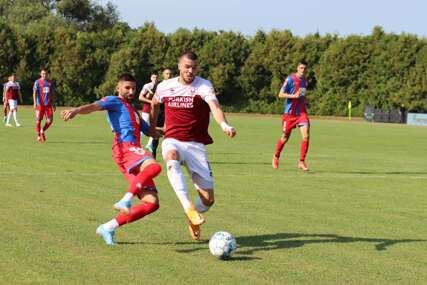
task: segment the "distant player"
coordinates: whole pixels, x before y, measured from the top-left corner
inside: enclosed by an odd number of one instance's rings
[[[196,76],[198,68],[198,59],[196,54],[192,52],[185,52],[178,60],[179,76],[162,82],[158,86],[152,102],[152,111],[150,119],[152,133],[156,124],[160,104],[164,103],[165,113],[165,138],[162,143],[162,155],[167,167],[167,173],[169,181],[183,207],[185,213],[187,217],[191,237],[196,240],[200,239],[200,225],[205,222],[204,218],[200,213],[207,212],[214,202],[214,188],[212,174],[205,146],[214,142],[208,133],[208,128],[211,111],[214,118],[227,136],[232,137],[236,135],[235,129],[228,125],[225,117],[216,96],[211,82],[200,77]],[[194,204],[190,201],[187,190],[185,178],[181,165],[185,165],[198,192],[198,197]]]
[[[6,123],[8,113],[9,109],[8,101],[6,97],[6,86],[7,82],[3,84],[2,103],[3,101],[3,111],[4,117],[3,122]],[[9,77],[8,80],[9,82]]]
[[[151,100],[154,94],[158,84],[158,75],[153,73],[150,77],[151,82],[144,84],[144,85],[139,95],[139,100],[144,103],[143,104],[143,108],[141,112],[141,116],[144,121],[148,124],[149,124],[149,119],[151,108]],[[146,148],[149,149],[152,153],[152,138],[150,137],[148,143],[147,141]]]
[[[285,81],[278,95],[280,99],[285,99],[285,108],[282,120],[282,129],[283,133],[277,143],[275,153],[272,162],[273,169],[278,169],[280,153],[290,137],[292,129],[299,127],[302,137],[300,153],[300,159],[298,163],[298,168],[308,172],[308,167],[305,160],[309,145],[309,136],[310,122],[307,114],[306,101],[307,78],[305,76],[307,65],[307,63],[303,60],[298,63],[296,73],[288,76]]]
[[[48,74],[46,69],[41,69],[40,78],[34,82],[33,91],[33,104],[36,111],[36,124],[37,142],[42,143],[46,141],[46,137],[45,134],[47,130],[53,122],[54,106],[53,108],[55,94],[53,82],[47,78]],[[45,125],[41,129],[41,122],[45,116],[46,118]]]
[[[8,82],[4,84],[4,92],[3,96],[5,101],[7,101],[7,103],[9,110],[6,119],[5,125],[9,127],[13,127],[12,126],[10,122],[12,116],[13,116],[15,123],[16,127],[20,127],[21,125],[18,121],[17,115],[18,99],[19,99],[21,103],[23,102],[19,82],[16,81],[16,77],[14,73],[8,77]]]
[[[97,228],[96,233],[102,237],[107,245],[115,245],[114,235],[117,228],[121,226],[135,221],[156,211],[159,207],[159,202],[156,187],[153,180],[161,171],[161,166],[152,157],[150,153],[141,148],[140,141],[140,131],[147,135],[149,131],[148,126],[140,117],[137,111],[131,104],[136,94],[136,80],[131,74],[125,73],[119,77],[116,89],[119,96],[107,96],[96,102],[73,109],[61,111],[61,117],[66,121],[72,119],[78,114],[88,114],[97,111],[107,111],[107,117],[115,136],[112,150],[113,158],[119,169],[131,185],[121,200],[114,204],[114,208],[121,213],[115,218],[101,225]],[[141,200],[141,204],[131,207],[131,198],[136,195]]]
[[[160,105],[157,122],[157,127],[163,128],[164,126],[165,115],[164,110],[164,104],[160,104]],[[151,144],[151,150],[154,158],[156,158],[158,145],[159,145],[159,138],[153,138]],[[165,68],[162,74],[163,80],[163,81],[168,80],[173,76],[172,70],[169,68]]]

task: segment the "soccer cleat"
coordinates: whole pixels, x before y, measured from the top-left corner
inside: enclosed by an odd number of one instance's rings
[[[110,232],[104,229],[103,225],[101,225],[97,227],[96,234],[100,236],[104,240],[106,244],[112,246],[117,244],[114,239],[114,236],[115,232],[113,231]]]
[[[189,207],[191,208],[187,209],[186,214],[188,218],[192,225],[198,226],[204,223],[205,221],[204,217],[199,213],[198,212],[194,207]]]
[[[272,166],[274,169],[278,169],[279,167],[279,157],[278,157],[274,155],[273,158],[272,162]]]
[[[8,123],[6,123],[5,126],[8,127],[13,127],[12,124]]]
[[[190,235],[193,240],[200,240],[201,233],[200,229],[200,225],[193,225],[189,219],[188,221],[188,227]]]
[[[128,215],[130,211],[131,206],[131,202],[129,201],[124,201],[120,200],[113,205],[113,209],[118,211],[122,214]]]
[[[299,161],[298,166],[298,168],[304,171],[308,171],[309,169],[305,162],[303,161]]]
[[[16,122],[16,127],[21,127],[21,124],[17,123]]]

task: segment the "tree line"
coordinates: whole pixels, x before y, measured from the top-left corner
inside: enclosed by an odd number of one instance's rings
[[[416,35],[385,33],[381,27],[374,27],[370,35],[352,35],[344,37],[334,34],[321,35],[316,33],[302,37],[294,35],[288,30],[257,31],[252,37],[231,31],[208,31],[201,29],[188,30],[181,28],[172,33],[166,34],[159,31],[153,23],[147,23],[136,29],[121,21],[115,6],[110,3],[104,6],[89,0],[0,0],[0,78],[5,81],[8,75],[13,72],[17,73],[27,105],[31,103],[32,83],[38,78],[41,66],[47,68],[56,85],[57,104],[72,106],[90,102],[114,92],[114,86],[117,76],[124,71],[132,72],[136,77],[140,86],[149,81],[150,73],[158,73],[167,66],[177,72],[177,58],[184,50],[193,50],[199,55],[200,75],[212,81],[225,110],[238,112],[282,113],[283,103],[277,96],[280,87],[287,75],[295,70],[298,60],[305,59],[309,64],[308,79],[309,83],[308,96],[310,113],[321,115],[344,115],[348,101],[352,102],[353,114],[361,115],[365,105],[386,109],[397,108],[404,105],[406,109],[417,112],[427,112],[427,40]]]

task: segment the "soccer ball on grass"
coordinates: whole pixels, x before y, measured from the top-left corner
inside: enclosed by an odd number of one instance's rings
[[[229,233],[224,231],[219,231],[214,234],[211,238],[209,242],[209,248],[212,255],[221,259],[225,259],[230,257],[236,249],[237,247],[236,239]]]

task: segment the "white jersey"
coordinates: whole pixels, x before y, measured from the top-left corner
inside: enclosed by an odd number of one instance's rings
[[[217,101],[217,99],[211,82],[200,77],[196,76],[191,85],[184,85],[179,82],[177,77],[161,82],[158,86],[154,97],[161,103],[164,103],[165,111],[165,138],[173,138],[180,141],[193,141],[205,144],[209,144],[214,142],[208,133],[208,129],[210,113],[210,109],[207,102],[211,100]]]

